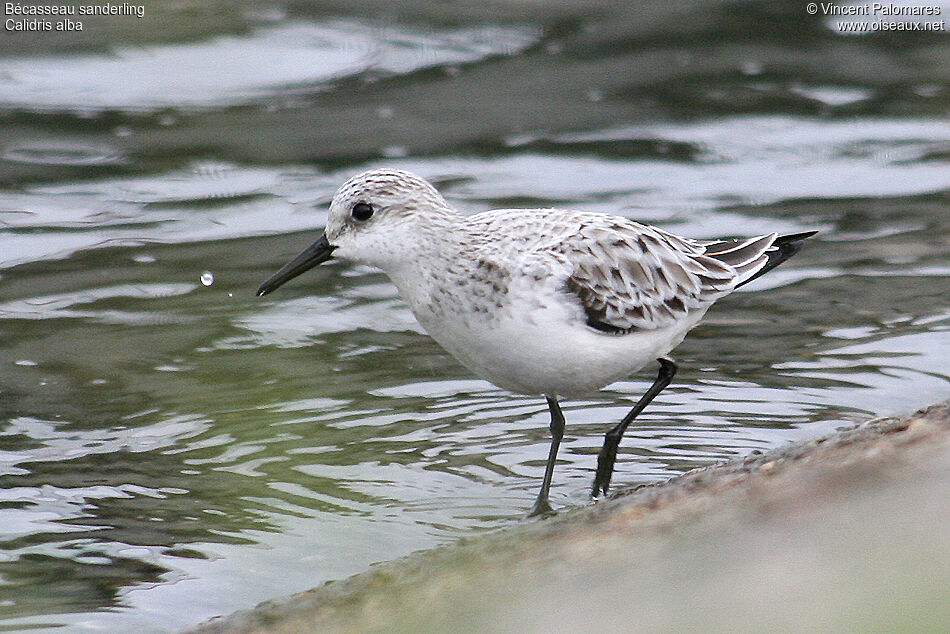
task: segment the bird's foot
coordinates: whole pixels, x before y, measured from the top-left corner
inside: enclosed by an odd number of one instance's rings
[[[593,485],[591,496],[596,499],[602,495],[607,495],[617,453],[617,446],[607,442],[602,448],[598,456],[598,463]]]
[[[536,500],[532,510],[529,512],[528,517],[544,517],[556,514],[555,513],[546,496],[539,496]]]

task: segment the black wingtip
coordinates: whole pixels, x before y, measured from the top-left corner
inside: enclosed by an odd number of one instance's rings
[[[772,246],[780,246],[787,243],[799,242],[818,234],[818,230],[809,231],[793,234],[778,236]]]
[[[751,277],[745,280],[736,286],[736,289],[758,278],[781,264],[799,252],[803,248],[805,240],[819,233],[817,230],[778,236],[772,244],[772,250],[766,252],[768,260],[764,266]]]

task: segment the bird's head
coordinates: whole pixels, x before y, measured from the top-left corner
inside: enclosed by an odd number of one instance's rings
[[[330,205],[327,225],[321,236],[312,244],[260,286],[256,295],[265,295],[291,279],[327,260],[335,258],[372,265],[388,271],[412,259],[429,227],[453,215],[445,200],[431,184],[416,175],[400,170],[380,169],[365,172],[351,178],[338,189]]]

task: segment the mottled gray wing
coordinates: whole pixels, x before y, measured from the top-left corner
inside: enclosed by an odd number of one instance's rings
[[[651,330],[669,326],[684,318],[689,312],[705,308],[719,297],[732,290],[745,276],[753,274],[760,254],[774,239],[774,235],[739,243],[717,243],[719,250],[707,255],[707,245],[681,238],[631,221],[621,222],[611,218],[607,223],[582,223],[576,235],[562,242],[561,249],[573,266],[573,272],[567,280],[567,290],[578,297],[586,313],[588,325],[603,332],[621,334],[637,330]]]

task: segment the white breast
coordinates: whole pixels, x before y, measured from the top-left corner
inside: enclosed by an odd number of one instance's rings
[[[625,377],[671,351],[700,319],[705,311],[698,311],[686,321],[668,328],[617,335],[603,333],[586,326],[581,308],[568,293],[560,292],[548,285],[539,285],[532,288],[510,288],[504,304],[475,309],[462,303],[452,304],[452,310],[433,310],[431,301],[414,302],[412,296],[404,292],[417,319],[428,333],[467,368],[502,388],[519,393],[576,396],[588,394]]]

